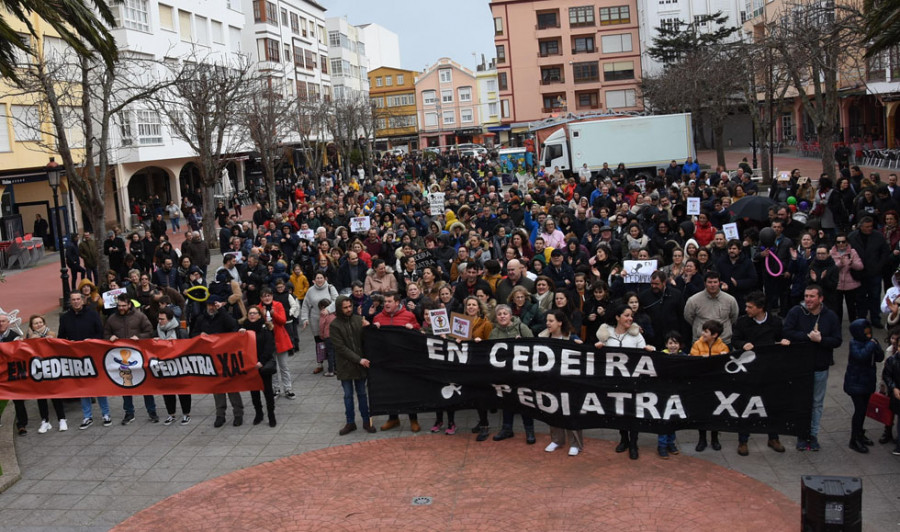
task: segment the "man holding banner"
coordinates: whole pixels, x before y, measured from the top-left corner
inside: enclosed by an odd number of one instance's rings
[[[239,328],[235,319],[223,308],[224,301],[219,295],[210,295],[206,302],[206,311],[197,318],[190,334],[191,338],[204,334],[210,335],[234,332]],[[227,398],[231,403],[234,413],[233,426],[242,426],[243,418],[243,402],[240,392],[229,392]],[[225,424],[226,402],[226,394],[220,393],[213,395],[216,409],[216,415],[214,427],[219,428]]]
[[[136,340],[153,338],[154,328],[146,315],[135,309],[130,298],[127,294],[118,294],[116,304],[116,313],[109,316],[104,327],[104,337],[110,341],[114,342],[120,339],[127,339]],[[123,407],[125,414],[121,424],[127,425],[134,421],[135,415],[133,396],[123,396]],[[158,423],[159,419],[156,409],[154,395],[144,395],[144,403],[152,423]]]
[[[60,327],[57,337],[66,340],[79,341],[89,339],[103,339],[103,326],[100,318],[96,311],[89,307],[85,307],[84,296],[79,292],[71,292],[70,297],[70,309],[60,316]],[[87,429],[93,424],[92,413],[92,397],[81,398],[81,403],[83,414],[83,421],[78,429],[82,430]],[[100,407],[103,418],[103,425],[108,426],[112,425],[107,397],[97,397],[97,401]]]
[[[369,324],[366,320],[354,312],[354,306],[352,300],[345,296],[339,296],[336,301],[336,319],[332,322],[330,332],[335,352],[337,378],[341,383],[344,395],[346,424],[338,433],[342,436],[356,430],[353,393],[356,393],[364,431],[370,433],[376,432],[369,415],[366,383],[367,377],[367,369],[370,365],[370,361],[362,355],[362,327]]]

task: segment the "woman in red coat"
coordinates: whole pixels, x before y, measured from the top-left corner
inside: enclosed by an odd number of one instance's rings
[[[285,326],[287,321],[286,312],[281,303],[274,300],[273,291],[268,286],[260,290],[260,301],[259,308],[263,313],[266,321],[272,323],[275,342],[275,357],[277,370],[273,378],[273,386],[274,394],[278,395],[283,389],[284,396],[288,399],[293,399],[297,396],[292,392],[292,381],[287,362],[288,353],[292,348],[292,343]]]

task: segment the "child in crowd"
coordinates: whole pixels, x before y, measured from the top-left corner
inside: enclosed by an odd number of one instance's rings
[[[662,352],[666,354],[677,356],[689,356],[684,351],[684,341],[682,335],[676,331],[671,331],[665,335],[666,348]],[[658,453],[661,458],[668,459],[669,454],[678,455],[679,451],[676,442],[676,433],[658,434]]]
[[[714,320],[709,320],[703,323],[701,337],[692,345],[690,356],[702,356],[704,357],[727,354],[729,350],[728,346],[722,341],[720,337],[723,331],[722,324]],[[707,448],[706,430],[699,430],[699,440],[695,450],[700,453]],[[721,450],[721,445],[718,438],[718,431],[711,431],[711,447],[717,451]]]
[[[327,370],[324,374],[325,377],[333,377],[335,374],[335,354],[333,345],[330,339],[330,326],[337,315],[333,312],[329,312],[328,308],[331,304],[330,299],[323,299],[318,302],[318,307],[320,312],[319,329],[319,335],[324,345],[325,357],[327,360]],[[319,347],[317,344],[317,361],[321,363],[323,360],[319,360]]]

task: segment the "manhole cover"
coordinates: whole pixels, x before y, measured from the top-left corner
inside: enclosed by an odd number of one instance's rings
[[[414,497],[412,500],[412,505],[430,505],[432,502],[432,497],[425,497],[419,496],[421,497]]]

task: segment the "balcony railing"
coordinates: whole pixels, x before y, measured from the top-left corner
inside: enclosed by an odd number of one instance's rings
[[[548,85],[560,83],[565,83],[565,78],[563,77],[550,77],[552,78],[542,79],[541,81],[541,85]]]

